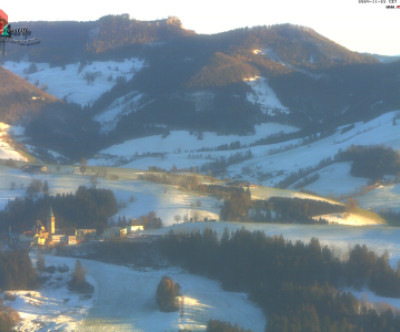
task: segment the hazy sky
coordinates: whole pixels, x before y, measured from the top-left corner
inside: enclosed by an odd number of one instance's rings
[[[357,0],[338,0],[332,1],[310,0],[191,0],[110,0],[106,1],[78,0],[59,1],[51,0],[17,0],[3,3],[0,8],[8,14],[10,22],[23,21],[50,20],[72,20],[81,21],[96,20],[103,15],[128,13],[130,17],[140,20],[151,20],[175,16],[180,18],[185,28],[194,30],[198,33],[212,33],[225,31],[240,27],[281,23],[290,23],[304,25],[312,28],[321,34],[342,45],[354,51],[375,53],[391,55],[400,55],[400,9],[387,9],[386,5],[400,6],[400,0],[371,0],[386,2],[385,4],[377,3],[362,4]]]

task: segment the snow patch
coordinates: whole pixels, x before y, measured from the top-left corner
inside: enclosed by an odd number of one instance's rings
[[[207,91],[197,91],[195,92],[186,94],[186,98],[190,101],[194,103],[196,112],[202,112],[207,110],[210,109],[214,100],[215,95],[213,92]]]
[[[81,259],[82,265],[87,271],[87,275],[94,279],[96,286],[95,300],[87,315],[82,322],[79,330],[86,331],[155,331],[175,331],[185,328],[190,330],[205,331],[207,322],[209,318],[236,323],[242,327],[256,331],[264,331],[266,320],[261,310],[248,300],[246,294],[223,291],[219,283],[206,278],[190,274],[175,268],[134,270],[126,267]],[[160,280],[163,275],[167,275],[181,285],[181,291],[184,296],[184,308],[183,312],[164,313],[159,311],[155,299],[155,291]],[[76,260],[62,257],[63,262],[69,260],[72,264]],[[45,256],[47,260],[51,256]]]
[[[10,159],[23,161],[27,161],[27,158],[22,155],[15,147],[15,144],[10,135],[12,131],[12,127],[5,123],[0,122],[0,159]]]
[[[144,154],[157,153],[161,155],[156,158],[157,166],[162,167],[158,159],[162,158],[161,163],[164,161],[169,165],[165,168],[171,169],[175,163],[177,167],[195,166],[206,162],[206,157],[201,157],[197,164],[195,155],[202,154],[195,150],[207,148],[216,148],[221,145],[228,144],[239,141],[242,145],[246,144],[250,144],[264,137],[276,134],[293,132],[297,130],[295,127],[273,123],[263,123],[265,124],[256,125],[254,134],[244,136],[232,135],[218,135],[212,132],[203,132],[201,136],[182,130],[171,131],[168,136],[162,135],[156,135],[129,140],[121,144],[112,146],[99,152],[97,156],[89,161],[89,165],[117,165],[120,159],[128,161],[120,163],[126,167],[141,168],[147,168],[154,165],[154,158],[141,158],[137,163],[132,161],[139,159],[137,157]],[[233,151],[226,151],[222,154],[231,154]],[[164,159],[164,154],[169,155]]]
[[[374,209],[376,211],[392,211],[398,213],[400,212],[400,184],[390,184],[392,185],[381,186],[374,189],[364,195],[357,197],[360,206]]]
[[[51,275],[52,279],[52,285],[46,284],[37,291],[9,291],[17,298],[13,301],[5,301],[4,304],[17,310],[21,318],[21,320],[16,327],[17,331],[33,332],[34,331],[75,331],[79,329],[93,302],[93,298],[85,298],[78,294],[68,290],[67,283],[70,278],[70,272],[61,273],[57,271]],[[74,268],[75,259],[49,256],[45,256],[46,265],[67,265],[72,272]],[[91,277],[89,282],[95,282]]]
[[[144,95],[136,91],[133,91],[128,94],[113,101],[111,105],[104,111],[94,117],[94,120],[101,124],[101,133],[107,133],[113,130],[117,125],[120,120],[125,116],[140,109],[144,106],[141,102],[144,96]]]
[[[318,220],[321,218],[329,221],[329,223],[333,223],[343,225],[354,226],[377,225],[381,224],[380,222],[374,219],[362,216],[357,214],[351,213],[339,213],[337,214],[331,214],[321,215],[313,217],[314,220]]]
[[[335,196],[337,197],[345,194],[354,193],[360,188],[368,184],[369,179],[363,178],[357,178],[350,175],[351,166],[351,162],[339,162],[341,163],[336,163],[317,171],[320,176],[319,179],[309,185],[305,186],[305,190],[306,189],[313,192],[317,192],[323,196]],[[310,174],[311,177],[314,173]]]
[[[289,114],[289,111],[287,107],[283,106],[272,89],[268,84],[267,78],[255,76],[246,80],[246,83],[252,88],[253,92],[247,93],[247,97],[248,101],[255,105],[259,105],[262,112],[271,116],[282,114]]]
[[[31,83],[44,89],[51,94],[61,99],[71,102],[77,103],[83,106],[90,105],[104,93],[109,90],[115,85],[118,78],[129,80],[139,71],[145,66],[144,61],[137,58],[130,58],[120,62],[114,61],[96,61],[86,64],[75,63],[62,66],[51,67],[48,63],[39,63],[6,61],[3,66],[14,73],[26,79]]]

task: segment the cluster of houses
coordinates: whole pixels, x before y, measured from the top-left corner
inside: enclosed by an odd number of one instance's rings
[[[111,227],[106,229],[101,236],[98,236],[96,229],[76,229],[73,235],[69,234],[65,231],[56,229],[56,219],[51,206],[45,223],[39,220],[37,220],[32,230],[16,235],[9,231],[9,241],[17,243],[21,245],[32,246],[32,245],[43,246],[72,245],[76,245],[83,242],[93,240],[106,240],[126,238],[134,238],[140,236],[144,229],[142,225],[135,225],[123,227]]]

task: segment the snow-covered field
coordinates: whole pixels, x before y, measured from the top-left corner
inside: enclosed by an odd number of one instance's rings
[[[95,286],[93,299],[81,300],[78,295],[71,293],[64,287],[57,287],[42,289],[38,292],[26,291],[12,292],[17,295],[16,301],[8,301],[4,304],[14,307],[20,313],[22,320],[16,330],[21,331],[149,331],[153,332],[164,331],[176,331],[183,329],[202,331],[206,329],[207,321],[211,318],[238,324],[253,331],[263,331],[266,320],[261,310],[248,300],[246,294],[223,291],[218,282],[202,277],[190,274],[175,268],[169,268],[157,270],[147,269],[140,270],[88,260],[81,260],[83,266],[87,272],[86,279]],[[157,286],[163,275],[167,275],[181,285],[181,292],[184,296],[183,308],[180,312],[166,313],[159,312],[155,299],[155,294]],[[61,265],[65,264],[73,270],[76,259],[45,255],[46,265]]]
[[[167,331],[175,331],[185,329],[200,331],[205,330],[206,322],[211,318],[238,324],[253,331],[263,331],[266,321],[260,309],[250,302],[245,294],[223,291],[219,283],[203,277],[192,275],[176,268],[168,268],[157,270],[147,268],[135,269],[82,259],[82,264],[87,272],[87,278],[95,287],[94,299],[84,300],[62,288],[55,285],[51,288],[42,289],[38,292],[30,292],[24,291],[14,292],[17,298],[13,301],[6,301],[5,305],[10,305],[19,311],[22,321],[18,327],[17,331]],[[176,231],[190,232],[196,229],[202,231],[207,227],[216,230],[221,237],[225,227],[233,231],[244,227],[249,230],[262,230],[268,236],[282,235],[287,239],[294,241],[299,240],[308,241],[313,237],[319,238],[322,243],[333,247],[336,254],[344,258],[347,250],[356,244],[364,244],[380,253],[388,251],[391,264],[395,267],[400,256],[400,245],[398,241],[400,229],[388,227],[373,227],[317,226],[237,223],[191,223],[179,225],[164,229],[148,231],[148,235],[165,233],[172,229]],[[155,291],[158,283],[163,275],[167,275],[181,285],[181,290],[184,297],[184,310],[173,313],[162,313],[158,311],[155,299]],[[359,291],[350,290],[361,300],[379,304],[383,302],[400,309],[400,300],[380,297],[367,290]],[[45,255],[46,265],[66,265],[73,269],[76,259]]]
[[[368,206],[368,207],[378,211],[391,211],[399,213],[400,211],[400,184],[392,184],[385,186],[380,186],[376,188],[364,195],[356,198],[361,206]]]
[[[319,194],[327,197],[332,196],[336,197],[354,192],[358,189],[368,184],[369,179],[363,178],[357,178],[350,175],[351,162],[340,162],[328,166],[316,172],[320,176],[318,180],[304,187],[306,189],[310,191],[315,192]],[[315,173],[312,173],[311,176]]]
[[[218,199],[186,192],[171,186],[135,180],[111,180],[102,178],[98,178],[98,182],[97,187],[105,189],[109,189],[113,191],[119,206],[119,211],[113,218],[116,222],[119,217],[136,218],[154,211],[157,216],[161,218],[163,225],[168,226],[191,219],[200,221],[206,219],[218,219],[220,203]],[[44,174],[30,175],[19,170],[0,167],[0,209],[4,209],[9,199],[13,199],[16,197],[23,197],[29,184],[33,178],[48,182],[49,188],[50,195],[73,193],[77,190],[80,185],[84,185],[88,187],[92,186],[89,176],[85,176],[69,173]],[[70,172],[74,169],[70,167]]]
[[[131,179],[125,179],[111,180],[98,177],[96,184],[98,188],[109,189],[113,191],[119,207],[118,212],[112,219],[116,222],[120,217],[128,220],[139,217],[153,211],[161,218],[164,226],[169,226],[187,221],[219,220],[220,207],[222,203],[220,199],[182,190],[173,186]],[[50,195],[74,193],[81,184],[89,187],[93,186],[89,174],[84,176],[79,174],[75,174],[73,167],[61,169],[59,173],[40,174],[32,175],[13,168],[0,167],[0,209],[4,209],[9,199],[13,199],[17,197],[23,197],[32,179],[37,179],[43,182],[48,181]],[[268,199],[273,196],[319,200],[334,204],[338,203],[329,199],[305,193],[259,186],[250,186],[252,199]],[[350,214],[325,216],[322,217],[334,223],[349,225],[361,225],[378,224],[382,222],[373,215],[362,216],[357,213]],[[372,197],[370,202],[361,202],[360,206],[367,208],[374,208],[373,203],[380,205]],[[393,206],[398,206],[397,194],[393,193]],[[380,204],[388,203],[384,201]]]
[[[10,135],[10,131],[12,127],[11,127],[7,124],[0,122],[0,159],[10,159],[17,160],[26,161],[26,157],[24,157],[21,153],[17,151],[13,145],[13,141]]]
[[[355,123],[353,128],[345,130],[340,128],[332,135],[306,144],[301,138],[274,144],[247,146],[259,139],[282,132],[294,132],[296,128],[271,123],[257,126],[255,135],[239,136],[218,136],[212,133],[205,132],[202,139],[185,131],[172,131],[165,138],[160,135],[130,140],[103,150],[94,158],[88,162],[92,165],[116,165],[140,169],[146,169],[150,166],[157,166],[168,170],[174,167],[181,168],[199,167],[219,160],[223,158],[228,159],[238,153],[246,154],[249,150],[253,156],[246,160],[232,164],[226,168],[226,177],[242,179],[269,187],[273,187],[292,173],[300,169],[315,168],[323,160],[334,157],[339,151],[343,151],[352,145],[382,145],[400,150],[400,138],[399,133],[400,121],[392,121],[399,111],[395,111],[381,115],[371,121]],[[311,176],[318,172],[319,179],[303,188],[324,196],[337,196],[353,194],[357,192],[368,183],[367,179],[351,177],[350,172],[351,163],[335,163],[306,175]],[[219,151],[214,149],[223,144],[229,144],[236,141],[241,142],[241,148],[231,150]],[[213,151],[199,151],[204,148],[213,149]]]
[[[329,214],[325,215],[321,215],[313,217],[313,219],[318,220],[321,218],[329,221],[329,223],[344,225],[352,226],[356,226],[377,225],[382,224],[381,220],[377,218],[365,216],[358,214],[354,213],[350,213],[344,212],[346,213]]]
[[[81,331],[176,331],[184,328],[197,331],[205,330],[206,322],[211,318],[236,323],[240,326],[257,331],[263,331],[266,321],[260,309],[250,302],[245,294],[223,291],[218,283],[209,279],[189,274],[181,270],[172,268],[157,270],[134,270],[124,267],[90,261],[82,260],[83,265],[91,276],[95,279],[98,286],[98,292],[94,306],[90,309],[89,314],[83,323]],[[167,275],[181,285],[181,291],[185,298],[183,312],[163,313],[158,310],[155,300],[155,292],[162,275]]]
[[[115,85],[118,78],[129,80],[133,77],[133,75],[143,68],[144,64],[143,60],[136,58],[130,58],[120,62],[116,61],[96,61],[86,64],[74,63],[63,66],[58,66],[52,67],[47,63],[34,63],[23,61],[18,62],[10,61],[6,61],[3,66],[14,73],[20,76],[39,87],[46,87],[47,92],[61,99],[65,99],[69,102],[77,103],[83,106],[91,104],[105,92],[109,90]]]
[[[103,133],[107,133],[113,130],[116,126],[121,118],[126,115],[134,111],[138,110],[146,104],[146,102],[142,103],[144,95],[136,91],[130,93],[113,101],[111,105],[106,109],[102,112],[94,117],[94,120],[98,122],[101,125],[100,130]]]
[[[31,332],[36,331],[77,331],[88,313],[89,308],[93,306],[93,298],[84,297],[68,290],[67,283],[70,279],[71,272],[74,268],[75,260],[71,259],[51,256],[45,256],[46,266],[54,265],[55,267],[65,265],[69,267],[69,271],[62,273],[57,270],[54,274],[44,273],[52,278],[50,279],[36,291],[10,291],[6,293],[16,296],[14,301],[4,301],[4,304],[12,307],[19,312],[21,320],[16,327],[17,331]],[[95,279],[90,275],[86,277],[90,283],[96,286]],[[33,256],[33,262],[37,261],[35,253]]]
[[[250,171],[248,177],[252,177],[257,181],[256,171],[261,171],[274,174],[282,174],[261,181],[261,184],[268,186],[274,186],[287,175],[301,168],[313,167],[317,166],[320,161],[327,158],[333,158],[335,154],[341,150],[343,151],[352,145],[382,145],[400,150],[400,138],[399,134],[400,126],[400,122],[393,126],[393,118],[399,111],[384,114],[373,120],[364,123],[362,122],[355,124],[354,128],[342,134],[340,130],[331,136],[316,141],[311,143],[298,146],[271,155],[265,145],[264,151],[260,150],[253,152],[254,158],[228,167],[228,174],[232,177],[241,176],[243,167],[247,167]],[[341,165],[343,173],[339,170],[340,174],[347,177],[347,185],[353,184],[355,189],[359,182],[353,182],[345,168]],[[332,166],[327,173],[333,172]],[[330,190],[335,191],[332,185]],[[325,187],[321,190],[327,190]]]
[[[204,132],[201,139],[197,134],[182,130],[171,131],[168,136],[157,135],[130,140],[120,144],[112,146],[99,152],[97,156],[89,161],[89,165],[114,165],[121,160],[125,160],[122,166],[127,167],[146,169],[150,166],[155,165],[169,169],[175,165],[180,168],[183,168],[203,164],[211,159],[215,156],[227,156],[237,151],[215,151],[199,152],[200,149],[214,149],[221,145],[234,143],[238,141],[243,145],[251,144],[260,139],[269,136],[281,133],[287,133],[297,131],[297,128],[291,126],[273,123],[266,123],[255,126],[255,133],[251,135],[240,136],[234,135],[218,135],[212,132]],[[135,160],[138,155],[146,154],[153,153],[165,154],[165,157],[152,157]]]

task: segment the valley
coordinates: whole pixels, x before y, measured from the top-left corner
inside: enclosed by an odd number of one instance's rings
[[[10,44],[0,62],[0,127],[0,254],[28,250],[37,282],[36,289],[7,289],[0,293],[4,305],[14,308],[21,318],[14,327],[19,331],[209,331],[210,318],[254,331],[297,331],[308,330],[355,331],[361,324],[375,332],[387,323],[396,330],[400,305],[400,243],[400,58],[351,51],[308,27],[286,24],[242,28],[209,35],[187,30],[176,16],[144,22],[124,14],[106,16],[91,22],[36,21],[29,24],[42,37],[40,46],[25,49]],[[181,286],[178,312],[162,312],[155,299],[157,284],[165,275]],[[78,259],[82,262],[87,282],[93,286],[93,293],[82,295],[71,289],[72,270]],[[43,255],[49,270],[40,270],[37,265]]]

